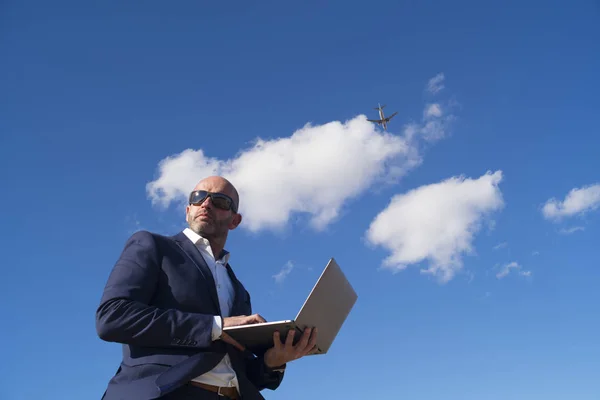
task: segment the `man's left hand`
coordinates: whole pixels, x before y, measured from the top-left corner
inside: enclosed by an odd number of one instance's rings
[[[277,331],[273,334],[274,346],[267,351],[264,356],[264,362],[269,368],[273,368],[281,366],[289,362],[303,357],[310,354],[316,350],[317,330],[316,328],[307,328],[296,345],[293,344],[295,335],[296,334],[295,330],[290,330],[287,335],[285,343],[282,343],[279,332]]]

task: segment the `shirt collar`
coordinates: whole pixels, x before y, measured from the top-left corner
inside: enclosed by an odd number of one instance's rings
[[[230,255],[229,251],[223,249],[223,250],[219,259],[216,258],[212,252],[212,249],[208,240],[195,232],[189,228],[185,228],[183,232],[196,246],[207,252],[217,261],[221,261],[224,266],[229,262]]]

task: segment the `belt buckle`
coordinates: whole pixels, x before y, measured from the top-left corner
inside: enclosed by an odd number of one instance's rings
[[[219,396],[225,397],[225,395],[221,393],[221,389],[224,387],[219,386],[217,390],[218,397]]]

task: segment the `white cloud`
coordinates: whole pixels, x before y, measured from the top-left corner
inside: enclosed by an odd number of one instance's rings
[[[542,209],[542,213],[546,219],[554,220],[558,220],[564,217],[568,217],[576,215],[581,215],[587,212],[592,211],[600,207],[600,183],[579,188],[575,188],[570,191],[562,202],[554,198],[548,200],[544,205]]]
[[[462,268],[462,254],[471,252],[474,237],[481,228],[483,222],[491,213],[501,209],[504,204],[501,192],[498,186],[502,179],[502,172],[487,173],[476,179],[462,177],[453,177],[438,183],[422,186],[406,193],[394,196],[388,206],[375,217],[365,235],[370,244],[386,248],[392,254],[383,261],[383,267],[396,272],[407,268],[409,264],[414,264],[429,260],[429,267],[420,271],[436,276],[440,282],[445,283],[452,279]]]
[[[444,74],[443,73],[439,73],[434,77],[430,79],[427,85],[427,89],[430,93],[435,94],[436,94],[440,91],[445,87],[443,83],[445,78]]]
[[[273,275],[273,277],[277,283],[282,283],[285,279],[291,272],[294,267],[293,263],[290,261],[288,261],[277,274]]]
[[[508,243],[507,242],[503,242],[493,247],[493,250],[497,250],[507,247]]]
[[[419,123],[410,123],[406,126],[405,131],[407,137],[411,137],[415,135],[419,135],[428,142],[435,142],[445,137],[449,130],[449,125],[456,117],[452,114],[444,111],[439,103],[434,103],[432,104],[427,104],[424,109],[422,119]]]
[[[440,105],[436,103],[428,105],[425,109],[424,116],[425,118],[436,117],[441,117],[442,115],[442,111]]]
[[[266,141],[258,138],[254,146],[239,153],[235,159],[219,160],[206,157],[202,150],[186,150],[177,155],[166,158],[160,165],[160,177],[148,185],[148,192],[154,203],[166,205],[178,198],[184,199],[199,179],[212,174],[223,175],[234,183],[240,194],[240,212],[244,215],[243,226],[253,231],[257,231],[263,228],[282,228],[294,212],[310,214],[312,226],[320,230],[335,219],[345,201],[358,195],[379,180],[397,178],[421,162],[415,144],[405,138],[378,131],[363,115],[344,123],[334,122],[318,126],[307,126],[297,131],[290,137]]]
[[[505,277],[509,274],[511,269],[518,269],[520,268],[519,264],[515,262],[511,262],[511,263],[506,264],[501,268],[500,272],[497,273],[496,276],[499,280]]]
[[[398,135],[383,131],[360,115],[346,122],[335,121],[320,125],[306,125],[289,136],[270,140],[257,139],[253,145],[240,151],[234,158],[223,160],[207,156],[202,149],[188,149],[163,159],[158,165],[158,177],[147,185],[147,193],[154,204],[167,207],[173,202],[185,202],[189,192],[201,178],[211,175],[221,175],[231,180],[240,193],[240,211],[244,217],[241,227],[254,231],[284,228],[294,213],[309,216],[311,226],[319,231],[339,217],[341,209],[350,200],[359,196],[374,185],[393,183],[422,162],[419,146],[423,138],[429,141],[441,139],[447,130],[447,122],[451,115],[445,115],[441,112],[428,116],[420,123],[406,125]]]
[[[501,269],[496,275],[497,279],[501,279],[509,275],[511,270],[519,271],[518,272],[518,274],[522,276],[529,277],[532,275],[531,271],[524,271],[522,270],[522,266],[516,262],[513,261],[504,265]]]
[[[559,233],[569,235],[567,234],[572,234],[578,231],[582,231],[586,229],[585,228],[581,226],[575,226],[577,227],[565,228],[561,229],[559,232]]]
[[[426,141],[437,141],[443,138],[447,133],[449,124],[456,118],[451,114],[445,114],[440,105],[441,104],[436,103],[430,104],[425,107],[423,115],[423,119],[419,126],[415,126],[415,130],[421,134]]]

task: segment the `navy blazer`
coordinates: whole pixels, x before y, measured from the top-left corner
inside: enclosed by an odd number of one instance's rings
[[[270,370],[264,363],[262,354],[244,353],[220,340],[212,341],[211,334],[214,316],[221,314],[213,276],[197,247],[181,232],[174,236],[164,236],[140,230],[128,239],[120,256],[109,276],[96,315],[97,334],[104,341],[122,343],[123,356],[121,364],[109,383],[103,398],[107,400],[136,399],[154,399],[166,394],[215,367],[227,353],[230,357],[240,385],[241,396],[246,400],[264,399],[260,391],[266,388],[274,390],[279,386],[283,378],[283,372]],[[231,315],[252,315],[250,295],[235,275],[228,263],[227,268],[234,287],[235,295]]]

